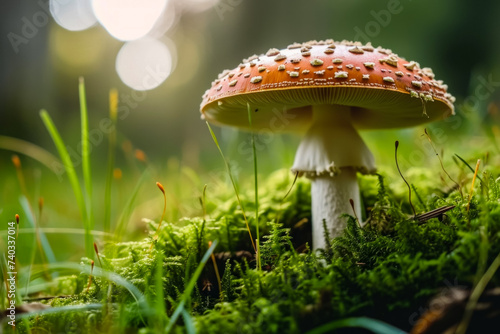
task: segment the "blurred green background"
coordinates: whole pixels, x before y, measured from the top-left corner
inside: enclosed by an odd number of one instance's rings
[[[122,170],[121,178],[115,180],[112,219],[117,219],[142,170],[149,167],[152,171],[140,193],[131,223],[131,231],[142,231],[136,238],[145,236],[140,217],[159,218],[162,204],[154,182],[161,181],[167,189],[173,206],[166,218],[174,219],[187,214],[200,214],[198,199],[204,184],[211,186],[225,180],[223,164],[204,122],[200,120],[199,105],[203,93],[222,70],[236,67],[245,57],[266,52],[270,47],[283,48],[292,43],[332,38],[336,40],[358,40],[391,49],[402,57],[433,69],[437,78],[448,84],[450,93],[457,97],[456,108],[457,116],[428,126],[434,142],[447,162],[454,152],[474,161],[486,152],[498,155],[500,80],[500,28],[498,24],[500,1],[484,0],[473,3],[463,0],[300,1],[226,0],[108,1],[107,16],[99,16],[95,7],[103,1],[80,1],[88,5],[72,8],[74,1],[67,0],[51,1],[4,0],[0,5],[2,39],[0,49],[0,137],[0,192],[0,222],[11,220],[15,213],[23,213],[20,201],[21,189],[11,158],[13,153],[20,155],[30,203],[35,207],[39,197],[45,197],[45,206],[40,225],[81,227],[77,206],[65,175],[56,175],[51,169],[21,152],[9,151],[7,136],[37,144],[57,156],[55,148],[39,116],[40,109],[47,109],[77,161],[80,136],[78,77],[85,77],[91,130],[96,129],[96,144],[92,146],[96,228],[100,228],[105,165],[108,152],[107,135],[99,131],[101,121],[108,117],[110,89],[116,88],[119,93],[118,145],[116,166]],[[156,16],[146,38],[160,43],[160,52],[150,51],[143,57],[166,54],[171,71],[160,67],[157,87],[139,93],[121,80],[117,57],[129,43],[112,36],[109,20],[125,15],[124,27],[136,27],[148,17],[139,10],[128,12],[123,7],[138,5],[143,9],[151,5]],[[429,165],[435,156],[423,134],[423,128],[362,133],[380,165],[394,168],[394,140],[401,140],[401,159],[403,168]],[[286,135],[258,137],[259,173],[263,177],[273,170],[290,167],[300,138]],[[249,135],[230,129],[215,129],[227,158],[233,162],[235,173],[249,178],[252,174],[251,156],[241,150]],[[61,258],[76,256],[83,243],[78,237],[61,241]],[[84,13],[89,27],[79,31],[66,30],[78,21],[74,13]],[[124,65],[132,74],[144,63],[137,55]],[[146,161],[140,161],[133,156],[136,148],[145,153]],[[163,66],[161,60],[154,59],[150,69]]]

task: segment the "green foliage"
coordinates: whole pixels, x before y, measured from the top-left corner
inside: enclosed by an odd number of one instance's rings
[[[310,214],[309,184],[300,179],[291,194],[282,201],[292,181],[285,171],[274,173],[259,189],[259,212],[263,237],[260,248],[263,271],[258,270],[241,208],[229,189],[221,188],[207,194],[207,218],[185,218],[175,222],[163,222],[158,240],[150,251],[151,238],[136,242],[108,243],[101,253],[103,269],[117,274],[144,294],[146,304],[138,303],[128,289],[103,275],[95,275],[87,292],[88,271],[61,277],[57,290],[72,296],[47,300],[54,308],[96,304],[102,306],[78,312],[67,311],[30,318],[30,327],[43,324],[56,331],[66,330],[64,323],[75,323],[84,330],[119,331],[141,328],[141,333],[162,332],[166,327],[173,332],[250,333],[300,333],[315,330],[320,332],[338,327],[361,327],[370,324],[397,331],[393,326],[410,331],[409,316],[423,309],[432,296],[449,287],[470,288],[483,281],[482,288],[500,286],[500,274],[488,268],[500,252],[500,195],[497,169],[482,175],[483,185],[477,185],[468,211],[467,196],[463,199],[457,191],[437,192],[417,182],[419,210],[432,210],[443,206],[456,205],[454,209],[441,216],[420,223],[411,217],[406,193],[393,192],[381,175],[362,177],[360,182],[368,218],[362,228],[354,217],[347,216],[347,227],[343,236],[331,240],[326,233],[328,249],[313,254],[307,247],[301,254],[291,235],[296,223]],[[221,291],[219,291],[212,263],[204,264],[207,258],[208,241],[221,240],[214,252],[221,275]],[[248,210],[253,210],[254,192],[241,192],[240,202]],[[152,237],[159,224],[148,220]],[[485,271],[489,275],[487,280],[482,278]],[[89,259],[82,262],[88,268]]]

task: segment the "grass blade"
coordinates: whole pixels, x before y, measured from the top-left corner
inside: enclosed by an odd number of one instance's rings
[[[260,241],[259,218],[259,208],[258,185],[258,165],[256,149],[255,140],[255,136],[253,130],[252,117],[251,108],[249,103],[247,103],[247,107],[248,117],[251,133],[252,150],[253,154],[254,176],[255,208],[255,220],[256,228],[257,260],[257,266],[258,270],[261,270],[261,265],[259,249]]]
[[[409,192],[409,202],[411,206],[413,213],[413,217],[415,220],[416,214],[416,212],[414,207],[412,203],[411,196],[411,188],[409,184],[405,178],[404,177],[400,169],[398,162],[398,157],[397,153],[399,145],[399,141],[395,141],[395,161],[397,169],[401,177],[406,184],[408,188]]]
[[[190,280],[187,285],[181,298],[181,301],[172,315],[168,324],[165,330],[166,333],[169,333],[179,317],[184,310],[184,307],[187,301],[190,297],[198,278],[200,275],[204,267],[210,256],[213,252],[219,241],[215,240],[206,252]]]
[[[109,232],[111,223],[111,192],[112,188],[113,172],[115,160],[116,138],[116,125],[117,117],[118,97],[118,93],[116,89],[112,89],[109,94],[109,100],[110,108],[109,112],[112,123],[111,130],[109,134],[108,147],[108,158],[106,172],[105,195],[104,203],[105,208],[104,227],[104,232]]]
[[[475,173],[475,169],[470,166],[464,159],[457,154],[454,155],[467,166],[473,174]],[[483,182],[482,178],[479,176],[477,176],[478,179],[482,182]]]
[[[50,234],[59,234],[66,235],[70,234],[77,235],[83,235],[86,233],[85,229],[69,228],[55,228],[43,227],[38,229],[41,233]],[[92,230],[91,234],[95,236],[106,237],[110,237],[114,235],[111,233],[107,233],[102,231]],[[36,228],[19,228],[19,234],[36,234]],[[0,231],[0,236],[4,236],[7,235],[7,230],[2,230],[4,231]],[[43,242],[44,236],[41,237],[43,247]],[[53,252],[52,255],[53,258]]]
[[[133,284],[114,272],[105,270],[99,267],[94,267],[92,275],[96,277],[100,277],[108,280],[119,286],[121,286],[127,290],[140,308],[141,313],[150,313],[152,310],[147,302],[143,293]],[[59,272],[61,275],[78,273],[82,272],[86,274],[90,274],[90,265],[83,266],[79,263],[73,262],[59,262],[59,263],[48,264],[48,269]],[[43,269],[39,270],[33,270],[32,279],[34,279],[43,275]]]
[[[192,318],[189,313],[185,310],[183,310],[182,313],[183,318],[186,331],[189,334],[195,334],[196,332],[196,331]]]
[[[92,177],[90,163],[89,136],[88,135],[89,131],[87,106],[86,101],[85,86],[83,77],[79,77],[79,93],[80,107],[81,127],[82,157],[82,168],[85,191],[86,197],[85,195],[87,214],[87,223],[89,227],[89,231],[93,229],[94,223],[92,199]]]
[[[124,231],[127,225],[133,210],[133,206],[136,199],[139,191],[147,176],[149,176],[148,170],[145,170],[138,181],[129,198],[126,204],[124,209],[119,218],[117,225],[115,229],[115,239],[118,241],[122,239]]]
[[[87,206],[88,214],[90,219],[92,219],[92,181],[90,162],[89,141],[88,133],[89,133],[87,105],[86,102],[85,86],[83,77],[79,77],[79,94],[80,106],[81,128],[82,154],[82,166],[83,176],[86,194]]]
[[[16,314],[16,319],[27,319],[34,316],[40,316],[50,314],[66,312],[73,312],[78,311],[78,312],[96,309],[97,310],[101,309],[103,305],[96,303],[91,304],[77,305],[73,305],[58,307],[54,307],[36,311],[29,312],[18,314]]]
[[[58,168],[61,164],[60,160],[54,155],[43,148],[32,143],[16,138],[5,136],[0,135],[0,149],[8,150],[28,156],[38,161],[49,169],[53,171],[60,180],[61,178]]]
[[[85,201],[78,179],[75,169],[65,145],[59,133],[47,111],[42,109],[40,115],[57,149],[71,185],[79,208],[86,232],[85,237],[85,248],[87,257],[92,258],[93,256],[93,239],[90,231],[92,230],[89,223]]]
[[[206,122],[207,125],[213,139],[220,153],[225,164],[226,169],[231,181],[237,200],[242,210],[242,212],[251,241],[255,253],[257,253],[257,251],[246,214],[245,215],[245,210],[243,205],[240,199],[236,184],[232,175],[229,164],[225,158],[214,132],[213,131],[208,122]]]
[[[316,334],[329,333],[335,329],[344,328],[362,328],[370,331],[377,334],[405,334],[405,332],[393,326],[379,320],[374,319],[365,317],[358,317],[356,318],[350,318],[338,320],[334,321],[318,327],[312,330],[307,332],[307,334]]]
[[[460,324],[456,332],[458,334],[467,332],[466,331],[472,316],[474,310],[481,295],[484,291],[486,287],[500,266],[500,252],[486,271],[477,284],[474,288],[471,294],[467,303],[465,313]]]

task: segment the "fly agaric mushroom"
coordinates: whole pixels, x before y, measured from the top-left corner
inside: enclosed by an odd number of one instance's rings
[[[252,115],[252,130],[269,129],[274,132],[306,132],[297,151],[292,171],[311,179],[313,249],[325,247],[323,219],[332,237],[340,236],[347,222],[340,215],[353,212],[349,202],[352,198],[357,217],[361,217],[360,198],[356,172],[371,173],[375,171],[374,158],[358,133],[357,129],[399,128],[412,126],[444,118],[454,113],[454,97],[447,92],[447,86],[435,78],[431,68],[421,68],[418,63],[401,58],[390,50],[354,42],[326,40],[291,44],[285,50],[271,49],[264,55],[256,55],[244,60],[238,67],[221,73],[204,95],[201,105],[202,117],[212,123],[249,129],[247,104],[255,111]]]

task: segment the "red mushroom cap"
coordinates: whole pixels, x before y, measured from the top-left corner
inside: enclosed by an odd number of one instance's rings
[[[203,96],[201,111],[207,121],[244,128],[248,126],[247,103],[255,110],[260,111],[252,116],[255,129],[267,127],[277,111],[285,111],[291,115],[285,131],[298,131],[307,129],[311,119],[312,105],[327,104],[337,104],[351,107],[351,115],[354,126],[360,129],[395,128],[412,126],[444,118],[454,113],[454,97],[447,92],[447,86],[441,81],[435,79],[431,68],[421,68],[418,63],[406,60],[386,49],[354,42],[326,40],[292,44],[285,49],[270,49],[265,55],[253,56],[244,60],[236,69],[224,71]]]

